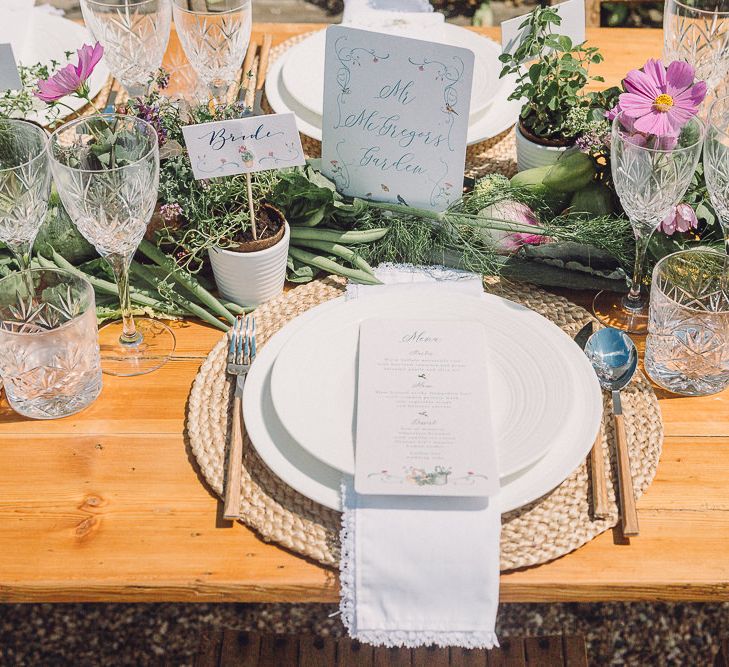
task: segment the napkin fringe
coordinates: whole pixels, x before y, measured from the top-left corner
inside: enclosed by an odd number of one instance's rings
[[[356,626],[355,613],[356,606],[355,547],[355,509],[349,505],[348,488],[347,481],[343,480],[341,484],[342,513],[340,537],[341,543],[340,570],[340,609],[342,621],[352,638],[361,642],[377,646],[414,648],[422,646],[435,645],[441,647],[456,646],[471,649],[490,649],[500,646],[495,632],[453,631],[366,630],[359,631]]]

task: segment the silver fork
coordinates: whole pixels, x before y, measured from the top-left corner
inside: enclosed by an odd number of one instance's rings
[[[255,320],[253,316],[244,317],[239,315],[231,329],[227,360],[227,373],[236,377],[236,384],[233,408],[231,438],[229,447],[227,469],[225,482],[224,519],[236,519],[240,517],[243,432],[244,427],[241,403],[246,376],[256,356],[256,343]]]

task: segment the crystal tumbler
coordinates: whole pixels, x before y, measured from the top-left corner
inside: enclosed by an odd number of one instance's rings
[[[645,368],[650,377],[660,386],[674,393],[693,396],[714,394],[729,386],[729,297],[722,287],[722,273],[725,269],[725,254],[703,249],[681,251],[664,257],[654,268],[651,288],[649,326],[645,356]]]
[[[97,329],[94,293],[89,281],[70,273],[59,270],[34,269],[12,274],[0,281],[0,372],[10,406],[19,414],[36,419],[49,419],[63,417],[82,410],[95,400],[101,391],[102,381]]]

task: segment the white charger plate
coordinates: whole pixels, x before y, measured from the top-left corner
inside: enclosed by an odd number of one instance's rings
[[[271,396],[280,421],[299,445],[327,465],[350,475],[354,472],[357,359],[360,322],[373,318],[461,320],[478,321],[486,326],[489,355],[490,412],[498,454],[500,477],[512,476],[540,459],[553,443],[594,438],[602,404],[596,376],[585,356],[561,329],[532,310],[491,294],[478,297],[448,292],[435,293],[415,287],[362,297],[345,303],[309,322],[292,337],[278,356],[271,379]]]
[[[517,100],[510,101],[507,99],[514,89],[516,80],[515,74],[502,80],[494,96],[492,103],[481,113],[469,117],[469,126],[467,136],[467,145],[477,144],[492,138],[511,128],[518,119],[522,104]],[[274,62],[269,69],[265,86],[266,97],[273,111],[277,113],[293,112],[295,115],[297,127],[302,134],[318,141],[322,141],[322,116],[309,110],[296,100],[287,89],[283,80],[282,70],[290,54],[290,49]]]
[[[295,319],[270,338],[256,358],[247,379],[243,400],[243,409],[247,431],[253,445],[267,466],[284,482],[303,495],[318,503],[335,510],[341,510],[340,484],[345,475],[318,460],[301,447],[284,429],[272,404],[270,393],[270,384],[272,368],[281,349],[296,332],[314,318],[337,306],[341,298],[313,308]],[[543,457],[533,465],[514,476],[501,479],[500,503],[502,513],[508,512],[534,501],[552,490],[568,477],[584,460],[590,450],[599,426],[602,408],[601,403],[592,436],[584,442],[574,441],[551,447]],[[599,388],[595,386],[585,395],[585,410],[591,405],[594,391],[599,398]]]
[[[417,39],[434,41],[471,50],[475,57],[473,81],[469,117],[475,118],[490,106],[504,82],[497,77],[502,67],[498,59],[501,52],[500,46],[494,41],[459,26],[445,23],[436,27],[441,38],[431,38],[428,33],[418,34]],[[323,115],[324,71],[326,31],[319,31],[292,47],[286,55],[286,60],[282,67],[281,74],[283,84],[290,95],[298,104],[320,117]]]
[[[69,62],[76,62],[76,51],[85,44],[94,44],[93,38],[84,26],[59,16],[33,11],[30,27],[16,58],[19,64],[30,66],[40,63],[45,64],[55,60],[65,66],[67,62],[65,52],[72,52]],[[102,58],[88,80],[89,92],[92,99],[101,92],[110,73]],[[46,126],[53,118],[47,114],[47,106],[39,100],[34,100],[34,108],[25,117]],[[85,107],[86,101],[74,97],[67,96],[60,101],[75,111]],[[66,118],[74,112],[61,105],[58,119]]]

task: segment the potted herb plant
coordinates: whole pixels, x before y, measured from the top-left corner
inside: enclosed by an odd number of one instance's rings
[[[569,121],[570,112],[576,108],[588,105],[590,100],[583,90],[589,81],[602,81],[602,77],[589,77],[589,65],[600,63],[603,59],[597,48],[573,44],[569,37],[555,33],[553,29],[561,24],[561,18],[554,8],[536,8],[520,26],[524,36],[512,53],[505,53],[500,56],[503,67],[501,75],[517,74],[517,84],[509,100],[524,100],[516,130],[518,171],[553,164],[561,154],[574,144],[576,133]]]
[[[285,281],[290,234],[289,226],[283,214],[267,200],[278,179],[276,172],[264,171],[252,175],[250,197],[254,204],[252,217],[249,202],[248,184],[244,175],[196,182],[191,176],[189,162],[184,154],[164,160],[160,182],[160,200],[168,202],[159,209],[164,224],[157,231],[163,244],[168,241],[177,247],[177,262],[195,271],[203,263],[205,252],[209,257],[217,287],[224,300],[243,306],[256,306],[279,294]]]
[[[217,245],[209,249],[209,256],[218,290],[224,299],[245,306],[253,306],[258,305],[274,297],[282,291],[286,276],[290,234],[289,226],[282,213],[272,205],[264,202],[257,206],[254,219],[220,240]]]

